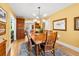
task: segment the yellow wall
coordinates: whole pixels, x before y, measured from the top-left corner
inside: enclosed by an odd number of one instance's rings
[[[0,7],[2,7],[7,13],[6,22],[7,20],[6,25],[6,34],[2,35],[2,36],[6,41],[7,39],[7,43],[6,47],[7,47],[6,51],[7,53],[11,44],[11,39],[10,38],[11,34],[11,30],[10,19],[10,14],[13,14],[11,9],[9,5],[4,3],[0,3]]]
[[[58,31],[58,33],[60,36],[59,41],[72,45],[79,48],[79,31],[74,31],[74,17],[79,16],[79,4],[74,4],[70,6],[59,11],[54,14],[53,13],[51,17],[50,17],[52,22],[54,20],[65,18],[67,18],[67,31]],[[53,28],[52,23],[51,21],[51,28],[52,29]]]

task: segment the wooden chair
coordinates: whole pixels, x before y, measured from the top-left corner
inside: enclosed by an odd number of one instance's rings
[[[27,35],[26,33],[28,40],[28,49],[29,55],[32,55],[32,49],[34,46],[32,43],[30,35],[29,35],[27,31]]]
[[[44,56],[46,52],[52,52],[55,57],[55,44],[57,37],[57,32],[53,32],[49,31],[51,32],[47,32],[46,37],[46,42],[42,44],[41,43],[41,48],[43,52],[44,50]]]

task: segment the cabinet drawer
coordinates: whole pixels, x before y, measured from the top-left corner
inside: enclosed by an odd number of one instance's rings
[[[0,56],[6,56],[6,41],[4,39],[4,41],[0,43]]]
[[[6,55],[6,50],[2,50],[1,52],[0,50],[0,56],[5,55]]]
[[[0,51],[6,49],[6,46],[2,46],[1,48],[0,46]]]

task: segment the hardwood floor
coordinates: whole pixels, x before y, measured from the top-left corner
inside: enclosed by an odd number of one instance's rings
[[[25,40],[17,40],[12,43],[11,52],[11,54],[9,55],[13,56],[17,56],[19,53],[20,49],[20,45],[25,42],[27,41],[27,39]],[[67,48],[61,45],[56,43],[56,48],[60,48],[62,51],[70,56],[79,56],[79,53],[72,50],[73,49]]]
[[[17,56],[18,55],[20,50],[20,45],[25,41],[23,40],[17,40],[12,43],[11,52],[11,56]]]
[[[62,51],[70,56],[79,56],[79,52],[77,52],[69,48],[63,46],[59,44],[56,44],[57,49],[58,48],[61,48]]]

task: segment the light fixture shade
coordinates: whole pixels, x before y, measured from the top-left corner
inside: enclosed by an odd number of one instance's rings
[[[36,18],[39,19],[38,15]]]
[[[44,14],[43,17],[46,17],[47,15],[48,14]]]
[[[37,22],[37,19],[34,19],[33,22]]]
[[[40,23],[39,19],[37,22],[38,23]]]
[[[43,19],[42,21],[45,22],[47,20]]]

